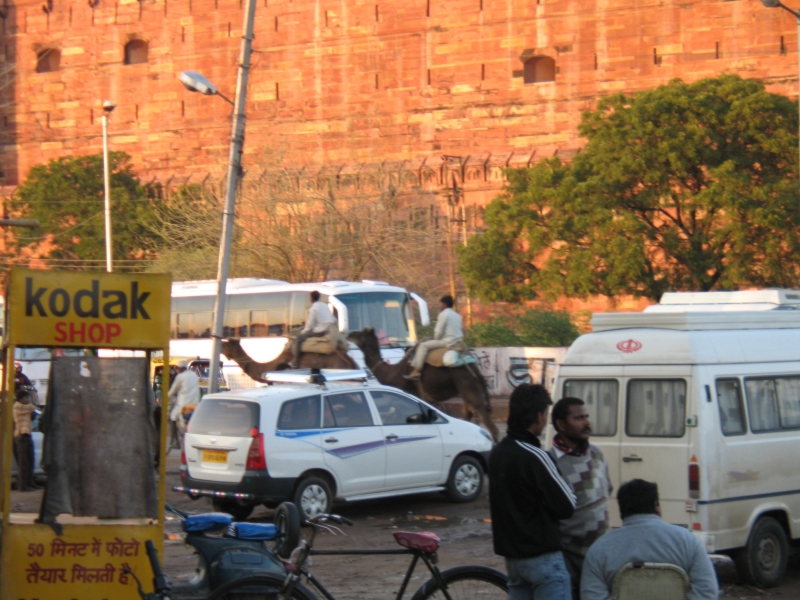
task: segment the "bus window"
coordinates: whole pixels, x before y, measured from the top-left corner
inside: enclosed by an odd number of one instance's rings
[[[268,336],[268,311],[260,311],[250,311],[250,337],[264,337]]]
[[[347,306],[350,331],[360,330],[367,326],[374,327],[382,345],[408,345],[412,343],[408,328],[407,295],[400,292],[372,292],[368,293],[338,294],[335,297]]]
[[[286,328],[288,319],[287,318],[288,310],[284,309],[271,309],[267,312],[269,317],[268,324],[268,336],[281,336],[285,335]]]
[[[301,331],[305,323],[307,309],[310,304],[309,294],[306,292],[293,292],[291,296],[291,306],[289,326],[289,333],[296,334]]]
[[[177,339],[187,339],[192,337],[192,314],[185,314],[177,314]]]
[[[248,311],[242,310],[233,310],[231,311],[226,311],[223,329],[223,337],[235,337],[237,338],[248,337]]]

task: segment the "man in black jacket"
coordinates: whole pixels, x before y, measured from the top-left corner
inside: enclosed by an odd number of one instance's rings
[[[493,449],[489,463],[490,486],[489,490],[494,549],[497,554],[505,557],[509,581],[509,600],[572,600],[570,577],[563,556],[558,521],[572,516],[576,501],[569,485],[561,476],[554,461],[541,447],[538,437],[546,427],[551,399],[546,389],[540,385],[522,384],[514,390],[510,398],[507,436]]]

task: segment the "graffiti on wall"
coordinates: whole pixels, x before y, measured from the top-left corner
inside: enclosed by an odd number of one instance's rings
[[[480,370],[485,378],[491,395],[496,396],[508,396],[515,388],[524,383],[543,384],[552,394],[552,386],[557,367],[566,352],[566,348],[508,348],[474,348]]]

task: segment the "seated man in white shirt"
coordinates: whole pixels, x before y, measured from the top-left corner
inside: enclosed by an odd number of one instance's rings
[[[299,359],[303,342],[307,339],[313,337],[324,337],[328,331],[329,326],[336,323],[336,319],[330,311],[327,305],[320,301],[320,293],[315,290],[310,293],[312,304],[308,311],[307,318],[305,326],[301,332],[295,339],[292,347],[293,353],[293,360],[291,364],[292,368],[297,368],[299,365]]]
[[[453,309],[454,301],[452,296],[446,295],[440,299],[441,311],[438,316],[435,328],[434,339],[421,342],[417,347],[411,363],[414,369],[411,373],[405,376],[408,379],[419,379],[428,354],[432,350],[438,348],[448,348],[453,347],[463,340],[463,328],[461,316]]]

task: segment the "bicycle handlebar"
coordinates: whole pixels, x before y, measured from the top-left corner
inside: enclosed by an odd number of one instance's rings
[[[170,592],[171,588],[164,574],[160,564],[155,546],[152,540],[147,540],[145,544],[147,553],[154,575],[153,580],[154,590],[157,595]]]
[[[354,522],[342,516],[333,514],[328,514],[322,513],[307,520],[313,524],[319,522],[331,521],[338,524],[345,524],[350,526],[354,526]]]

